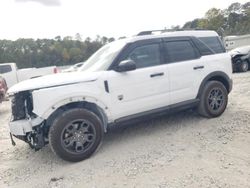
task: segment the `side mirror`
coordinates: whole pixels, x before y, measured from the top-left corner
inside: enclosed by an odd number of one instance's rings
[[[132,60],[123,60],[125,61],[121,61],[115,69],[115,71],[119,72],[123,72],[135,70],[136,69],[136,65],[134,61]]]

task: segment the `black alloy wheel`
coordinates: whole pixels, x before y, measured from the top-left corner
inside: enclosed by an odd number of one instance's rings
[[[104,131],[103,127],[102,122],[98,116],[94,113],[86,109],[80,108],[75,108],[73,109],[69,109],[65,111],[55,118],[51,126],[49,133],[49,143],[53,152],[57,155],[63,159],[68,161],[77,162],[85,159],[91,156],[97,149],[103,139]]]

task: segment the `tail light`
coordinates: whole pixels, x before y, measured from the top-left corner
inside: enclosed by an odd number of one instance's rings
[[[59,73],[59,70],[56,66],[53,71],[55,73],[53,74]]]
[[[7,90],[8,88],[6,83],[5,80],[0,80],[0,89],[2,89]]]

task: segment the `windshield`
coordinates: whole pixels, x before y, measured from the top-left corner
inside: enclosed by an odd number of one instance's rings
[[[113,42],[106,45],[101,48],[90,57],[78,71],[94,71],[107,70],[110,65],[115,58],[125,45],[126,44],[125,40],[119,40],[114,42]]]

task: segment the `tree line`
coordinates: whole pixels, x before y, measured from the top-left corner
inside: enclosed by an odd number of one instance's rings
[[[223,10],[214,8],[208,10],[203,18],[198,18],[188,22],[183,25],[182,29],[205,29],[214,30],[218,32],[221,36],[235,35],[239,35],[250,34],[250,2],[248,2],[244,4],[239,3],[235,3],[231,4],[228,8]],[[172,28],[175,29],[180,29],[180,26],[176,26]]]
[[[80,34],[76,34],[75,38],[71,37],[66,37],[62,38],[58,36],[53,39],[36,39],[38,40],[30,39],[19,39],[14,41],[8,40],[0,40],[0,63],[15,62],[19,68],[36,67],[42,67],[55,65],[58,66],[71,65],[76,63],[85,61],[89,57],[102,46],[106,44],[115,40],[114,38],[102,37],[98,36],[93,40],[89,37],[82,41]]]

